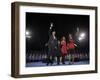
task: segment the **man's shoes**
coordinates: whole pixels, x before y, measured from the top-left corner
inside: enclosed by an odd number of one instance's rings
[[[49,64],[50,63],[45,64],[48,66]]]
[[[65,62],[61,63],[64,64],[65,64]]]
[[[53,64],[54,63],[50,63],[51,67]]]
[[[60,63],[57,63],[57,65],[60,65]]]
[[[70,65],[73,63],[69,62],[69,66]]]

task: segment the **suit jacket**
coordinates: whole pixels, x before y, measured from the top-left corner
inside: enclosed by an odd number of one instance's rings
[[[58,47],[58,43],[56,38],[54,39],[55,38],[51,35],[48,42],[49,54],[51,54],[55,55],[57,52]]]

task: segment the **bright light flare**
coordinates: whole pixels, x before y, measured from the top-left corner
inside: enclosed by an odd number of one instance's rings
[[[28,31],[26,31],[26,38],[30,39],[31,37],[30,32]]]
[[[30,32],[28,31],[26,31],[26,36],[29,36],[30,34]]]
[[[82,33],[81,32],[80,37],[84,38],[85,37],[85,33]]]
[[[80,41],[84,39],[85,37],[85,33],[81,33],[78,39]]]
[[[78,38],[80,42],[83,38],[81,37],[80,37]]]

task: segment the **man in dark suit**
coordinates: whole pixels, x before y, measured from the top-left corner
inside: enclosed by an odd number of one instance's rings
[[[48,57],[49,61],[47,62],[47,66],[50,62],[52,66],[52,64],[53,64],[55,56],[56,56],[57,52],[58,42],[56,36],[55,37],[56,32],[54,31],[52,31],[52,33],[49,39],[48,44]]]

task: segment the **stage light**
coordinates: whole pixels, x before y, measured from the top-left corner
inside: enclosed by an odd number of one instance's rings
[[[30,32],[28,31],[26,31],[26,36],[29,36],[30,34]]]
[[[85,33],[82,33],[81,32],[80,37],[84,38],[85,37]]]
[[[81,40],[85,39],[85,33],[80,33],[79,37],[78,38],[79,41],[83,41]]]
[[[26,31],[26,38],[30,39],[31,37],[31,35],[29,31]]]
[[[79,37],[78,40],[80,41],[84,38],[81,37]]]

